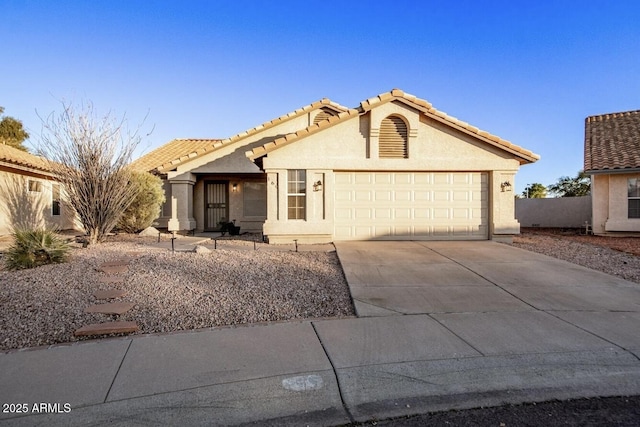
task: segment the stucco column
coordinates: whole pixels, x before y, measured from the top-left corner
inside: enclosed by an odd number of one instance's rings
[[[186,174],[174,179],[170,179],[171,189],[171,218],[168,222],[168,231],[194,230],[196,226],[196,221],[193,215],[193,190],[196,180],[194,174]]]
[[[266,222],[277,222],[280,217],[279,201],[281,198],[279,192],[281,177],[284,172],[280,171],[273,171],[271,170],[267,172],[267,217]],[[286,187],[286,179],[284,184]]]
[[[493,171],[490,187],[492,210],[491,215],[492,219],[491,234],[491,240],[511,240],[513,235],[520,233],[520,224],[515,218],[515,172],[507,171]]]

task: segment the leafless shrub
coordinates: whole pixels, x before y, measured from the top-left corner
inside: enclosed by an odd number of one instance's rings
[[[126,129],[126,118],[116,119],[109,113],[101,117],[97,115],[91,103],[82,105],[78,108],[62,102],[63,111],[59,114],[53,113],[43,120],[43,130],[40,140],[39,153],[47,159],[53,172],[64,186],[70,203],[77,213],[87,234],[89,243],[94,244],[102,241],[117,223],[121,215],[131,202],[136,192],[136,188],[130,184],[131,172],[129,166],[133,153],[141,139],[138,133],[139,128],[132,132]]]

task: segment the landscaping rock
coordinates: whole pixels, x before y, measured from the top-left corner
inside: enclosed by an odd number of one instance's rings
[[[206,254],[211,253],[211,250],[203,246],[199,245],[198,245],[194,248],[193,252],[197,253],[198,254]]]
[[[114,266],[101,266],[98,271],[101,271],[107,274],[115,274],[124,273],[128,271],[128,266],[126,265],[118,265]]]
[[[107,267],[128,266],[131,260],[130,256],[129,257],[123,258],[117,260],[105,262],[101,264],[100,268],[105,267]]]
[[[87,325],[77,329],[74,333],[75,336],[94,336],[111,334],[122,333],[133,333],[139,330],[137,323],[132,321],[116,321],[114,322],[107,322]]]
[[[158,231],[155,227],[150,226],[140,232],[138,235],[144,237],[158,237],[159,233],[159,229]]]

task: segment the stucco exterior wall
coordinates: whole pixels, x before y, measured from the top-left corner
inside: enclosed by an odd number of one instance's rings
[[[333,205],[333,187],[335,183],[335,171],[478,171],[489,172],[491,239],[519,233],[519,224],[516,219],[513,192],[515,174],[519,168],[519,162],[508,154],[434,121],[420,118],[418,112],[398,103],[390,102],[370,111],[367,115],[352,118],[269,153],[263,160],[263,166],[269,177],[268,217],[263,230],[272,241],[290,241],[294,238],[316,242],[331,240],[334,228]],[[378,132],[382,119],[392,114],[400,116],[407,122],[409,130],[408,144],[409,158],[405,159],[378,158]],[[287,169],[305,169],[307,173],[307,220],[287,220]],[[324,187],[321,193],[313,190],[313,185],[320,178]],[[512,184],[505,190],[500,184],[505,182]]]
[[[578,228],[585,228],[585,222],[592,223],[591,214],[592,196],[586,196],[584,197],[542,198],[520,199],[515,200],[515,207],[516,217],[522,227],[527,227]]]
[[[619,174],[598,174],[592,175],[592,190],[593,200],[592,204],[593,214],[593,229],[595,234],[604,234],[608,232],[640,232],[640,218],[628,218],[628,179],[633,178],[640,178],[640,174],[636,173],[630,174],[621,173]]]
[[[41,227],[53,227],[64,230],[79,228],[79,225],[75,223],[75,216],[65,199],[62,186],[47,176],[34,172],[12,170],[8,168],[0,168],[0,235],[6,235],[11,233],[11,227],[19,222],[34,228]],[[60,215],[53,215],[52,209],[52,189],[54,184],[60,185],[61,197]],[[29,181],[38,182],[40,191],[29,191]]]
[[[486,171],[491,170],[516,171],[520,168],[518,161],[497,149],[478,142],[468,135],[449,130],[439,123],[425,119],[418,121],[418,115],[403,105],[388,103],[370,112],[371,118],[355,117],[346,121],[270,153],[263,161],[264,169],[291,168],[293,158],[297,168],[304,169],[317,168],[339,170],[419,170],[442,171],[471,170]],[[414,136],[410,135],[408,145],[409,159],[379,159],[376,138],[370,136],[370,130],[379,128],[381,119],[392,114],[402,116],[410,124]]]

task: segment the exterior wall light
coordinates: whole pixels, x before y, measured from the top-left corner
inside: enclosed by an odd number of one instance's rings
[[[506,181],[500,184],[501,190],[503,192],[507,191],[511,191],[512,190],[512,186],[510,182],[508,181]]]
[[[237,192],[238,188],[238,184],[236,183],[235,182],[232,186],[232,190],[233,192]]]
[[[316,192],[321,191],[322,189],[322,183],[319,179],[318,181],[313,183],[313,191]]]

